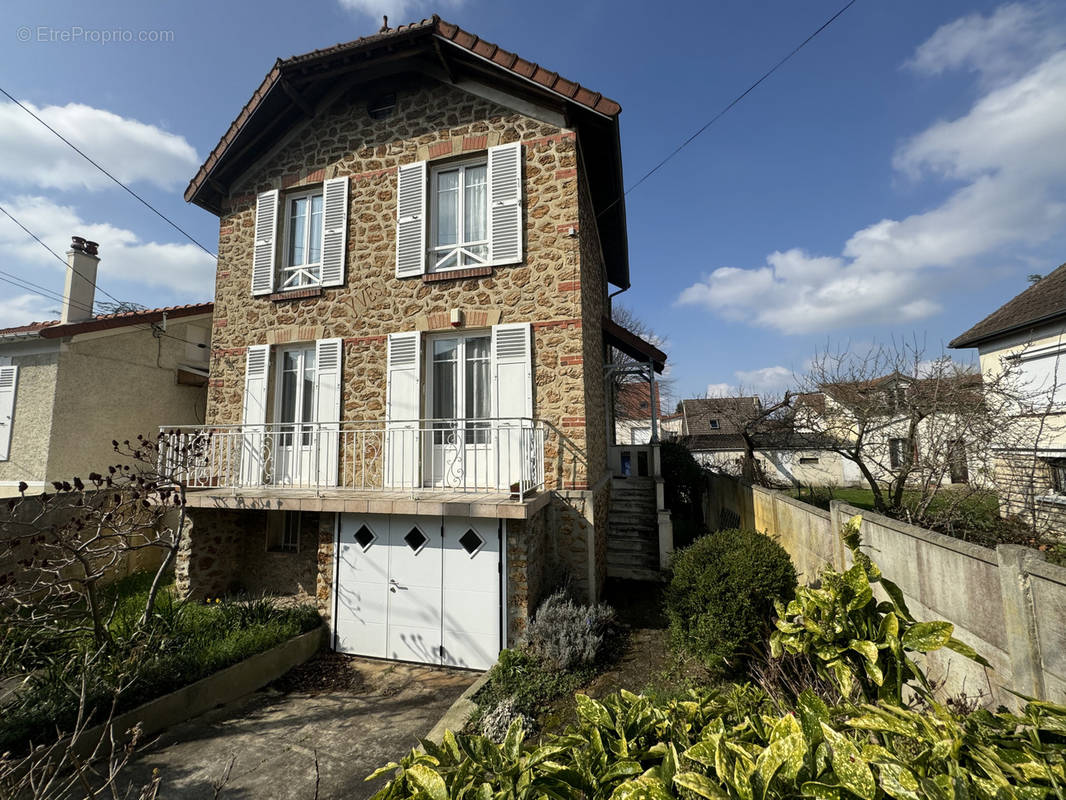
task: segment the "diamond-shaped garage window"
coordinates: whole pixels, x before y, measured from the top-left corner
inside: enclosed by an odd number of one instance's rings
[[[425,545],[428,541],[428,537],[417,527],[413,527],[404,537],[405,542],[413,552],[418,553]]]
[[[376,538],[375,534],[364,524],[359,528],[354,537],[355,541],[362,549],[365,552],[374,541]]]
[[[484,540],[472,529],[468,529],[459,539],[459,543],[468,554],[472,556],[478,552],[484,544]]]

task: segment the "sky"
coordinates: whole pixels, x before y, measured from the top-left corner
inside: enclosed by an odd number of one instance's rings
[[[617,297],[665,343],[674,396],[781,391],[819,350],[862,349],[895,339],[918,339],[933,358],[955,337],[1028,286],[1027,275],[1048,274],[1066,258],[1066,4],[1050,2],[858,1],[821,35],[626,197],[632,288]],[[706,0],[665,5],[627,0],[515,3],[505,0],[308,0],[304,3],[111,0],[89,6],[83,0],[1,1],[0,10],[0,87],[31,108],[210,251],[217,245],[217,218],[183,201],[183,188],[276,60],[376,32],[386,12],[394,25],[435,13],[621,103],[621,135],[626,186],[639,179],[839,9],[845,0]],[[62,255],[74,233],[101,243],[100,291],[151,307],[208,300],[213,292],[214,259],[87,163],[18,107],[0,96],[0,204]],[[62,293],[63,265],[1,215],[0,327],[56,317],[58,303],[2,281],[6,273]]]

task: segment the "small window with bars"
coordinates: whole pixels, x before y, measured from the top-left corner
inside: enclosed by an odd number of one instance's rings
[[[271,552],[288,553],[299,553],[301,549],[301,541],[313,543],[319,522],[317,513],[308,513],[297,511],[284,511],[270,514],[268,527],[267,550]]]
[[[1047,462],[1050,474],[1053,493],[1057,495],[1066,495],[1066,459],[1049,459]]]

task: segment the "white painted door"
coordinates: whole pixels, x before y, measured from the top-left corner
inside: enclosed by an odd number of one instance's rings
[[[335,614],[336,649],[341,652],[384,658],[388,656],[387,641],[390,537],[389,518],[381,516],[342,514],[340,518],[337,549],[337,570]]]
[[[392,516],[390,520],[390,565],[388,595],[388,659],[440,664],[441,620],[441,579],[442,571],[440,518],[424,517]]]
[[[495,661],[501,646],[500,545],[497,520],[444,519],[440,517],[342,514],[340,518],[337,553],[335,646],[338,651],[360,655],[478,669],[486,669]]]
[[[316,437],[315,425],[311,424],[315,421],[315,373],[316,351],[315,346],[282,349],[279,353],[276,407],[275,459],[274,483],[278,485],[314,485],[313,453]]]
[[[449,666],[482,669],[488,669],[495,661],[500,651],[500,629],[501,565],[498,520],[445,518],[443,550],[443,602],[442,663]]]

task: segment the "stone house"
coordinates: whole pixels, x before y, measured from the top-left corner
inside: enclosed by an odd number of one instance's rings
[[[180,587],[200,597],[238,589],[315,598],[340,652],[483,669],[518,637],[540,598],[565,580],[585,599],[599,598],[606,575],[607,519],[610,494],[604,361],[611,345],[647,361],[666,357],[632,336],[620,342],[609,318],[608,284],[626,290],[629,279],[617,103],[435,17],[276,63],[193,179],[185,198],[220,217],[219,252],[206,426],[187,426],[171,440],[189,470],[191,528],[177,567]]]
[[[1066,369],[1061,362],[1066,349],[1066,264],[1063,264],[981,320],[948,344],[953,349],[977,349],[985,387],[996,386],[1013,396],[1016,402],[1010,433],[993,448],[990,480],[999,497],[1001,514],[1021,514],[1059,535],[1066,534]]]
[[[0,497],[17,495],[23,481],[31,494],[41,492],[54,481],[68,481],[117,463],[111,441],[152,435],[163,422],[190,424],[204,421],[212,305],[208,303],[98,315],[93,313],[96,276],[99,258],[96,244],[75,236],[70,250],[61,319],[0,329]]]

